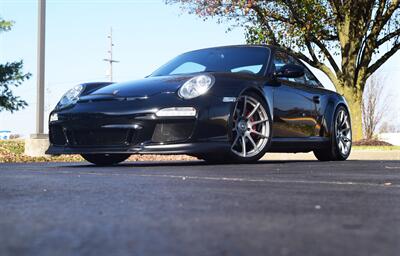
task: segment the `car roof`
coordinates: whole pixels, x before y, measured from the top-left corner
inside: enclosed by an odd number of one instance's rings
[[[273,49],[278,48],[275,46],[259,44],[240,44],[238,45],[229,45],[212,47],[202,48],[190,51],[187,52],[187,53],[199,51],[204,50],[220,49],[227,48],[260,48]]]
[[[261,48],[270,49],[272,53],[273,52],[277,51],[277,50],[285,52],[291,54],[287,50],[281,47],[272,45],[262,44],[240,44],[236,45],[231,45],[219,46],[203,48],[198,49],[185,52],[182,54],[189,53],[205,50],[219,49],[230,48]]]

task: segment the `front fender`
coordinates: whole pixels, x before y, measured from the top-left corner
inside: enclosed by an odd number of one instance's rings
[[[89,83],[84,83],[82,84],[85,88],[81,95],[81,96],[85,96],[90,94],[99,89],[109,85],[114,83],[112,82],[91,82]]]
[[[210,93],[220,98],[227,97],[233,97],[238,98],[244,93],[250,91],[254,92],[261,96],[265,100],[267,104],[272,118],[273,118],[273,86],[269,86],[263,78],[252,78],[254,79],[242,80],[234,79],[218,80],[216,84],[213,87]]]

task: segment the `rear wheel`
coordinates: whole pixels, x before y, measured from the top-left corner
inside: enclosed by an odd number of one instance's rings
[[[128,154],[82,154],[81,156],[87,161],[96,165],[105,166],[114,165],[124,161],[129,158],[130,155]]]
[[[252,93],[246,93],[238,98],[233,113],[232,112],[229,128],[230,126],[231,147],[229,152],[211,155],[202,155],[201,158],[208,162],[215,163],[220,163],[235,162],[244,163],[255,162],[261,158],[269,147],[271,140],[271,130],[272,122],[268,107],[264,100],[256,94]]]
[[[339,106],[335,112],[334,121],[332,125],[331,133],[330,144],[329,148],[314,150],[314,154],[318,160],[323,161],[339,161],[346,160],[350,154],[351,150],[352,142],[352,136],[350,116],[348,111],[344,106]]]

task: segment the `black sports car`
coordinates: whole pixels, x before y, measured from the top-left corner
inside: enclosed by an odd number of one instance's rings
[[[51,113],[49,119],[49,131],[50,145],[47,154],[81,154],[87,161],[100,165],[116,164],[125,160],[132,154],[138,153],[175,154],[188,154],[210,162],[252,162],[258,160],[267,152],[304,152],[313,151],[318,160],[346,160],[350,153],[352,142],[349,110],[345,100],[342,96],[325,88],[305,65],[295,57],[276,47],[243,45],[211,48],[184,53],[169,62],[144,79],[132,82],[116,83],[87,83],[78,85],[65,94]]]

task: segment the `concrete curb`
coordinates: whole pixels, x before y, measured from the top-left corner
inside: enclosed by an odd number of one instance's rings
[[[385,161],[392,160],[400,160],[400,150],[386,150],[382,151],[376,150],[353,150],[350,155],[349,160],[387,160]],[[280,161],[287,160],[317,160],[312,152],[310,153],[268,153],[261,159],[266,160],[282,160]]]
[[[44,137],[37,137],[29,138],[25,139],[25,146],[24,153],[26,156],[33,157],[49,157],[49,155],[46,155],[45,152],[48,149],[49,145],[49,140],[47,136],[42,136]]]

